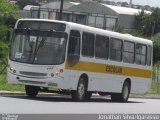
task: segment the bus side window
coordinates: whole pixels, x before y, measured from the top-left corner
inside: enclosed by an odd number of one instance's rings
[[[88,33],[84,32],[82,36],[82,55],[86,57],[94,57],[94,42],[95,38],[94,34],[90,33]]]
[[[125,41],[124,40],[123,53],[123,62],[128,63],[134,63],[135,49],[135,44],[133,42]]]
[[[123,45],[122,40],[114,38],[111,38],[110,43],[110,59],[116,61],[121,61],[122,59],[122,43]]]
[[[150,66],[151,64],[152,52],[152,47],[150,46],[148,46],[147,51],[147,65]]]
[[[69,39],[68,52],[68,65],[71,66],[72,66],[78,63],[80,55],[80,32],[75,30],[71,30]]]
[[[136,48],[135,61],[136,64],[142,65],[146,65],[146,55],[147,47],[148,46],[137,43]]]
[[[95,57],[98,58],[104,59],[108,59],[109,49],[109,38],[105,36],[97,35],[96,34],[95,48]]]

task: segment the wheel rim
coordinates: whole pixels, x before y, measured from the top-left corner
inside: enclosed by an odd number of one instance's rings
[[[123,98],[126,99],[127,99],[129,91],[128,86],[126,84],[123,91]]]
[[[80,84],[78,88],[79,97],[82,98],[84,94],[85,89],[84,91],[84,85],[82,84]]]

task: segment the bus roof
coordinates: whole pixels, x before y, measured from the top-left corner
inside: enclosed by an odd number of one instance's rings
[[[120,33],[107,30],[105,30],[98,28],[88,26],[84,25],[71,22],[61,21],[57,20],[41,19],[20,19],[17,21],[40,21],[49,22],[53,22],[64,23],[70,27],[70,29],[72,29],[86,32],[100,34],[98,35],[102,35],[115,38],[129,41],[136,42],[144,44],[144,43],[150,45],[152,45],[153,44],[151,40],[146,39],[133,36],[129,34],[124,34]],[[16,27],[18,22],[17,22],[15,27]]]

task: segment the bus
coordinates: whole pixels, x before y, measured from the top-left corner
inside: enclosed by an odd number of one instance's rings
[[[69,22],[55,20],[33,19],[19,19],[16,23],[10,47],[8,65],[8,83],[15,84],[24,84],[26,95],[30,97],[35,97],[40,92],[57,92],[63,94],[70,94],[75,101],[83,101],[87,99],[90,99],[93,93],[99,93],[99,95],[110,95],[112,101],[121,102],[127,102],[129,97],[130,93],[143,94],[147,92],[150,87],[152,75],[152,51],[153,45],[151,40],[135,37],[128,34],[124,34],[78,24]]]

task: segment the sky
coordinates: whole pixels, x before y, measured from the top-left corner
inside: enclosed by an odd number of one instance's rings
[[[149,5],[155,7],[160,7],[160,0],[132,0],[132,3],[138,5]],[[131,1],[129,0],[109,0],[111,1],[115,1],[116,2],[120,1],[125,2],[125,1],[129,3]]]

